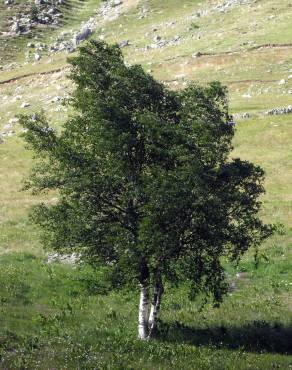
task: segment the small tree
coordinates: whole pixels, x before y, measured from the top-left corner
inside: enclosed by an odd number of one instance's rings
[[[178,92],[171,91],[144,72],[140,66],[126,66],[119,47],[92,41],[79,49],[79,55],[71,59],[72,68],[71,77],[76,87],[70,102],[77,113],[67,121],[61,133],[57,134],[49,125],[42,114],[22,118],[22,123],[27,130],[25,138],[38,157],[38,162],[26,185],[37,192],[57,189],[59,196],[57,204],[41,204],[34,209],[33,218],[42,228],[43,244],[60,252],[77,250],[87,260],[102,263],[120,274],[125,282],[135,280],[140,288],[139,322],[138,329],[140,340],[154,335],[165,281],[188,281],[193,294],[202,291],[209,292],[219,303],[227,287],[221,261],[223,255],[237,261],[251,245],[257,246],[271,233],[271,228],[261,222],[257,214],[260,207],[259,197],[263,192],[263,169],[248,162],[230,158],[234,128],[229,116],[225,88],[215,81],[206,87],[192,85]]]

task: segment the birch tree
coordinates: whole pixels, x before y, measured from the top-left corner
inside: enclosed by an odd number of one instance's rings
[[[263,170],[258,166],[231,156],[234,126],[228,113],[226,89],[216,81],[203,87],[192,84],[178,92],[171,91],[144,71],[140,65],[125,65],[120,48],[91,40],[86,46],[80,47],[78,56],[71,58],[71,76],[75,89],[69,101],[75,112],[58,133],[52,129],[42,113],[20,119],[26,129],[25,140],[36,155],[36,164],[26,184],[33,192],[58,191],[58,202],[40,204],[33,209],[32,218],[41,227],[43,244],[61,253],[77,251],[86,260],[93,263],[99,262],[120,273],[123,281],[135,281],[140,293],[138,324],[138,337],[143,340],[155,336],[165,282],[173,280],[189,284],[192,295],[204,290],[219,303],[227,289],[224,272],[221,261],[224,256],[237,261],[250,246],[258,246],[271,232],[270,226],[264,224],[257,215],[261,205],[259,198],[263,191]]]

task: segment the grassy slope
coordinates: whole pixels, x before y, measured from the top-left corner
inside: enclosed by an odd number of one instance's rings
[[[208,80],[219,79],[229,85],[231,112],[252,112],[252,119],[239,121],[234,144],[234,155],[256,162],[266,170],[266,192],[262,215],[267,221],[283,223],[284,229],[263,245],[260,266],[255,270],[251,253],[247,254],[238,267],[227,265],[231,281],[236,283],[236,289],[219,309],[187,301],[183,288],[173,291],[168,287],[162,309],[162,340],[154,343],[138,343],[135,339],[136,308],[137,294],[129,292],[94,295],[94,289],[101,294],[105,288],[99,286],[97,278],[88,270],[77,271],[69,267],[56,264],[49,266],[43,263],[43,253],[37,240],[37,231],[28,223],[28,207],[38,200],[20,191],[22,178],[27,174],[32,162],[30,153],[24,150],[22,141],[17,135],[0,145],[0,246],[1,250],[0,295],[1,302],[0,315],[0,353],[3,357],[0,368],[111,368],[252,369],[292,368],[291,351],[292,333],[291,324],[292,312],[291,289],[292,285],[291,262],[291,158],[292,116],[267,117],[261,113],[271,107],[291,104],[292,79],[288,79],[292,65],[292,49],[288,46],[250,50],[253,46],[271,43],[286,44],[292,41],[292,32],[289,26],[290,1],[260,0],[249,6],[235,7],[226,14],[212,13],[204,17],[190,19],[191,15],[204,8],[211,8],[216,2],[147,0],[142,3],[151,11],[145,19],[138,20],[140,6],[116,20],[103,26],[107,41],[130,40],[131,46],[124,49],[127,61],[142,63],[145,69],[151,69],[155,77],[168,82],[171,87],[178,88],[190,80],[204,83]],[[66,55],[59,54],[50,59],[45,58],[34,65],[29,64],[11,71],[0,72],[0,81],[33,73],[37,75],[0,85],[0,128],[16,114],[24,110],[19,107],[23,100],[31,103],[28,111],[44,108],[50,119],[59,124],[65,119],[67,112],[51,99],[55,96],[65,96],[71,88],[62,71],[44,75],[37,74],[65,66]],[[182,36],[181,44],[143,52],[142,47],[151,43],[155,33],[170,40],[177,34]],[[87,1],[87,7],[78,8],[85,18],[94,10],[94,1]],[[190,56],[197,51],[211,54],[194,59]],[[65,27],[77,26],[76,12],[73,19]],[[200,27],[189,32],[190,23],[194,22]],[[246,272],[241,279],[235,277],[236,271]],[[285,85],[278,85],[282,77],[288,81]],[[51,36],[54,31],[47,31],[46,38]],[[22,95],[21,100],[15,100],[15,95]],[[176,22],[169,26],[164,22]]]

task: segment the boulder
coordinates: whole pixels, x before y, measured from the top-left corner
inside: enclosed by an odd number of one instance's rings
[[[72,41],[73,41],[73,44],[77,46],[79,44],[83,41],[87,39],[92,33],[92,30],[90,28],[86,27],[85,27],[79,31],[79,32],[75,34]]]
[[[118,0],[113,0],[111,4],[112,7],[120,6],[123,2],[124,1]]]
[[[123,47],[129,46],[129,40],[125,40],[120,42],[117,44],[121,47],[119,48],[125,48]]]
[[[11,32],[16,34],[20,32],[20,23],[18,20],[14,22],[13,23],[10,29]]]

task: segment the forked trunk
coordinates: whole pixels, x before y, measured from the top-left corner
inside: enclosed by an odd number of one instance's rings
[[[160,308],[162,294],[163,294],[164,290],[162,282],[161,275],[160,271],[157,271],[155,278],[155,282],[154,289],[149,318],[148,325],[149,330],[148,337],[149,338],[150,338],[156,335],[157,329],[157,320]]]
[[[144,284],[140,284],[140,299],[139,310],[138,331],[138,338],[142,340],[143,340],[147,339],[148,335],[148,319],[149,311],[148,313],[149,305],[149,289],[148,285]]]

